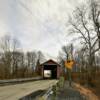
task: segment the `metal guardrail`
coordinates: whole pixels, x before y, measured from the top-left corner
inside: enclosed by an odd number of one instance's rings
[[[11,84],[24,82],[31,81],[39,80],[43,78],[40,77],[36,77],[32,78],[27,78],[15,79],[4,80],[0,80],[0,85]]]
[[[52,88],[54,88],[52,86],[57,84],[58,82],[57,80],[53,85],[48,88],[46,92],[42,95],[42,98],[45,100],[47,100],[50,95],[53,94]],[[38,100],[37,98],[36,100]],[[41,95],[40,96],[41,98]]]
[[[46,99],[44,100],[47,100],[49,96],[49,95],[53,93],[52,88],[52,87],[48,89],[48,90],[42,97]]]

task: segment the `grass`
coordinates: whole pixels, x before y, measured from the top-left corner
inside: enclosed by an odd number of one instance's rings
[[[96,72],[95,78],[90,81],[89,82],[90,86],[88,88],[100,98],[100,72],[98,72],[97,74]],[[86,78],[76,79],[78,78],[75,79],[74,77],[74,81],[77,83],[82,84],[80,85],[85,86],[87,82]]]

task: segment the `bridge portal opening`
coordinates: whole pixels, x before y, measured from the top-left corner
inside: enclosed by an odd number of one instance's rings
[[[50,79],[57,79],[57,65],[44,65],[43,72],[43,77],[47,79],[47,78]]]

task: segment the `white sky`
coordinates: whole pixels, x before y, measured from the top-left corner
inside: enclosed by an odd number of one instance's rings
[[[0,0],[0,37],[4,36],[5,34],[9,34],[19,39],[21,43],[22,47],[24,51],[39,50],[43,51],[43,53],[46,53],[52,56],[57,56],[58,52],[61,48],[62,45],[67,43],[73,38],[69,37],[66,37],[67,33],[67,25],[66,27],[68,17],[76,5],[77,4],[78,6],[80,0]]]

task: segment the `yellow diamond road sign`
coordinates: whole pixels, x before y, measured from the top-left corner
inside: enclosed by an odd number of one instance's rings
[[[66,61],[65,62],[65,67],[69,69],[72,69],[74,62],[73,60],[68,60]]]

